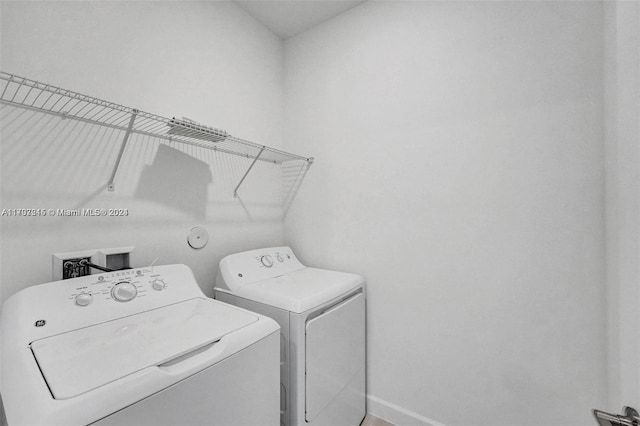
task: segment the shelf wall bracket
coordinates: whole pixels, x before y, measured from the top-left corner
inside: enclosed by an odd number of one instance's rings
[[[137,109],[133,109],[132,114],[123,139],[116,161],[109,180],[107,185],[108,191],[115,191],[114,183],[115,177],[125,149],[133,128],[134,123],[137,115],[139,111]]]
[[[262,147],[245,173],[238,184],[235,188],[233,194],[234,198],[237,198],[238,196],[237,192],[239,188],[242,184],[249,173],[254,166],[265,149],[265,146],[262,146]]]

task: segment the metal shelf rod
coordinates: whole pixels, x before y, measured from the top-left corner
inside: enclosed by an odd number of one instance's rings
[[[114,184],[115,177],[125,149],[131,133],[138,111],[134,109],[133,111],[120,148],[118,155],[107,186],[109,191],[115,191]]]
[[[264,145],[249,167],[234,190],[233,193],[234,198],[237,198],[238,195],[237,192],[239,188],[242,184],[249,173],[263,152],[265,148]]]

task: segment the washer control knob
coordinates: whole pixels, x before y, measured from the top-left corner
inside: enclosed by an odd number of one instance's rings
[[[118,301],[122,302],[126,302],[131,300],[135,298],[137,294],[137,289],[134,285],[127,281],[123,281],[116,284],[112,289],[111,293],[113,298]]]
[[[83,292],[82,292],[75,297],[75,301],[76,305],[81,306],[85,306],[89,305],[92,301],[93,298],[91,294]]]
[[[164,289],[166,286],[165,282],[163,280],[159,279],[154,279],[151,283],[153,289],[156,290],[160,291]]]
[[[273,261],[272,257],[269,255],[265,255],[260,258],[261,263],[266,267],[268,268],[272,267],[274,262]]]
[[[284,262],[284,259],[282,255],[281,254],[277,254],[277,257],[276,257],[279,262]]]

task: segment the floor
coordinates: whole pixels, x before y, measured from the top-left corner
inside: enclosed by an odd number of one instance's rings
[[[370,414],[367,414],[360,426],[395,426],[395,425],[383,419],[374,416]]]

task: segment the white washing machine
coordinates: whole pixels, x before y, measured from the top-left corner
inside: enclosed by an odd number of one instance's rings
[[[264,316],[208,298],[202,293],[190,269],[184,265],[169,265],[106,273],[29,287],[12,296],[4,304],[0,321],[2,337],[0,389],[9,425],[255,425],[277,425],[279,421],[279,327],[274,321]]]
[[[215,298],[269,316],[277,321],[281,329],[281,349],[280,353],[281,375],[280,404],[282,425],[359,425],[366,414],[365,381],[365,290],[364,279],[357,275],[306,267],[298,261],[289,247],[275,247],[234,254],[221,259],[215,290]]]

